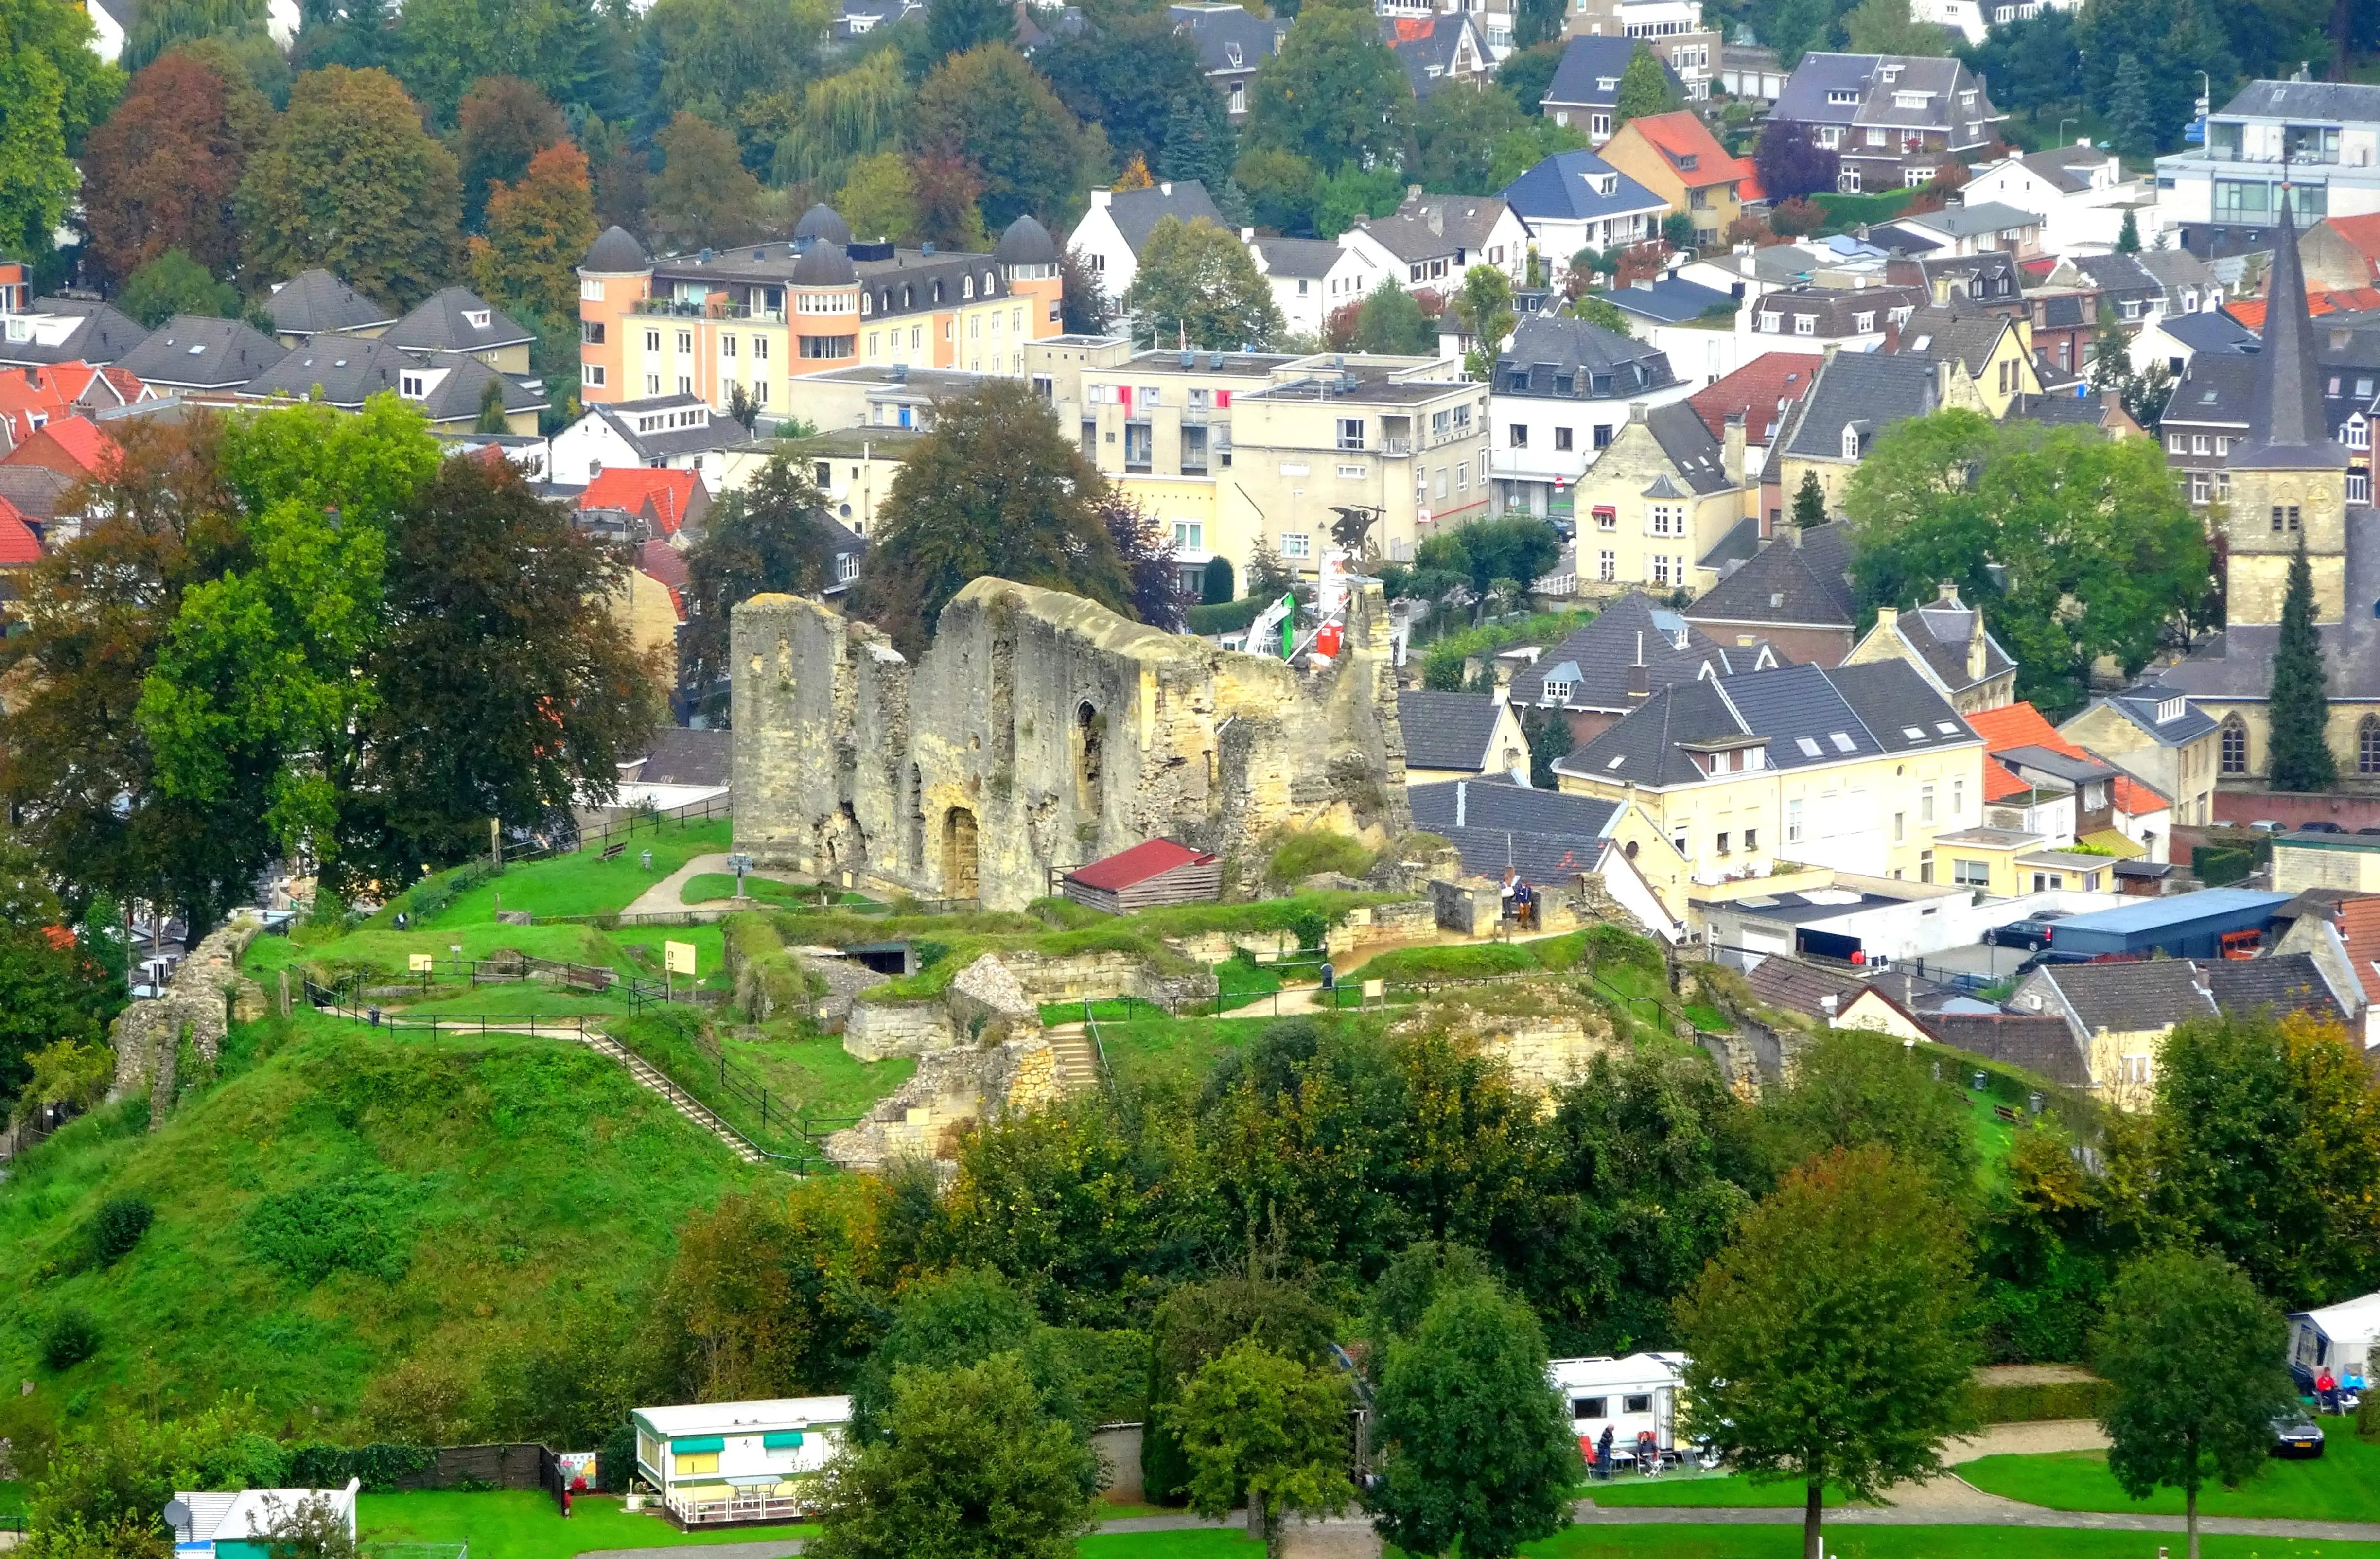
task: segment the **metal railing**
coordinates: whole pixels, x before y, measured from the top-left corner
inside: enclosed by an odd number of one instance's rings
[[[552,835],[540,835],[504,846],[505,863],[578,852],[632,839],[639,831],[659,834],[672,822],[683,825],[733,815],[732,795],[722,795],[669,809],[636,810],[622,820],[590,830],[580,827],[566,833],[558,829]]]
[[[492,1014],[438,1014],[419,1017],[357,1002],[341,988],[322,986],[310,978],[303,979],[303,997],[311,1008],[394,1031],[473,1033],[504,1032],[583,1036],[588,1030],[585,1015]]]

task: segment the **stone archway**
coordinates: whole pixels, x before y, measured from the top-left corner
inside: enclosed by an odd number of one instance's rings
[[[942,830],[942,884],[946,896],[958,899],[972,899],[979,897],[978,845],[978,819],[970,810],[953,807],[946,811]]]

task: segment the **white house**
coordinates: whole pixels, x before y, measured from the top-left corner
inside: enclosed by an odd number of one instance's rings
[[[1555,268],[1564,269],[1582,249],[1608,251],[1655,238],[1669,210],[1667,201],[1619,171],[1592,152],[1581,150],[1552,154],[1520,176],[1501,191],[1501,198],[1527,225],[1539,253]]]
[[[1387,217],[1360,221],[1340,237],[1340,244],[1354,251],[1365,263],[1410,289],[1431,288],[1444,294],[1460,286],[1463,273],[1475,264],[1488,264],[1506,274],[1517,286],[1525,281],[1530,230],[1508,202],[1500,197],[1425,195],[1414,185],[1397,212]]]
[[[1633,1457],[1639,1432],[1650,1431],[1662,1452],[1674,1450],[1677,1405],[1688,1356],[1675,1352],[1637,1353],[1623,1358],[1599,1357],[1550,1360],[1548,1381],[1564,1400],[1564,1407],[1584,1455],[1591,1456],[1607,1427],[1612,1431],[1615,1458]]]
[[[352,1540],[357,1534],[357,1499],[360,1481],[352,1478],[343,1490],[288,1489],[245,1490],[235,1492],[177,1491],[162,1514],[174,1533],[176,1554],[192,1559],[267,1559],[272,1544],[266,1540],[274,1529],[310,1502],[324,1501]]]
[[[637,1472],[660,1493],[668,1511],[685,1526],[797,1519],[808,1507],[805,1483],[821,1470],[845,1437],[850,1417],[850,1397],[838,1395],[638,1408],[630,1415],[637,1437]]]
[[[2310,1390],[2314,1376],[2325,1366],[2338,1377],[2356,1369],[2368,1378],[2380,1359],[2380,1292],[2289,1315],[2290,1333],[2289,1364],[2301,1389]]]
[[[1107,297],[1119,304],[1136,276],[1138,255],[1157,224],[1168,215],[1186,223],[1203,219],[1220,227],[1223,216],[1199,180],[1161,181],[1135,190],[1095,189],[1089,191],[1090,208],[1068,238],[1068,246],[1079,253]]]
[[[2047,252],[2058,254],[2114,248],[2126,213],[2131,212],[2143,245],[2154,238],[2156,217],[2155,191],[2148,181],[2125,177],[2119,156],[2095,149],[2086,139],[2071,146],[2061,146],[1986,164],[1976,171],[1962,193],[1969,202],[1996,202],[2034,213],[2041,219],[2040,245]]]
[[[713,409],[698,396],[686,394],[641,400],[589,405],[579,419],[552,436],[549,467],[556,482],[585,483],[607,468],[650,467],[693,470],[713,493],[722,485],[724,451],[749,438],[741,425]]]
[[[1243,237],[1257,273],[1265,277],[1290,334],[1319,338],[1331,311],[1361,300],[1386,271],[1354,250],[1330,240],[1262,237],[1244,229]]]
[[[1631,418],[1631,406],[1659,407],[1685,397],[1694,388],[1677,375],[1665,353],[1644,340],[1623,336],[1584,319],[1538,315],[1522,321],[1498,360],[1490,384],[1491,473],[1500,484],[1506,506],[1543,515],[1566,506],[1570,491]]]

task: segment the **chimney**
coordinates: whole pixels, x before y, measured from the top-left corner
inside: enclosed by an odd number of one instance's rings
[[[1967,674],[1971,683],[1979,682],[1984,678],[1986,669],[1986,640],[1983,613],[1979,607],[1973,615],[1973,629],[1967,651]]]
[[[1742,412],[1731,411],[1727,414],[1723,428],[1723,471],[1730,486],[1743,487],[1745,480],[1746,432],[1745,415]]]
[[[1955,366],[1953,361],[1947,357],[1935,363],[1935,405],[1925,409],[1928,411],[1940,408],[1949,405],[1951,378]]]
[[[1629,423],[1633,424],[1642,424],[1647,422],[1649,410],[1648,403],[1637,401],[1629,404]]]
[[[1500,656],[1490,664],[1493,680],[1493,702],[1500,706],[1509,701],[1511,685],[1515,669],[1513,663]]]
[[[1408,184],[1405,189],[1405,201],[1409,202],[1418,201],[1424,191],[1419,184]]]
[[[1105,209],[1111,206],[1113,190],[1107,189],[1094,189],[1089,193],[1091,208],[1096,209]]]
[[[1803,545],[1803,527],[1796,523],[1788,523],[1785,527],[1784,533],[1790,546],[1798,549]]]
[[[1256,229],[1252,226],[1245,226],[1240,229],[1240,234],[1243,243],[1252,243],[1256,236]]]
[[[1173,186],[1171,181],[1160,182],[1159,188],[1163,197],[1170,198],[1172,192]]]
[[[1880,605],[1876,610],[1875,627],[1879,632],[1890,633],[1897,629],[1898,608]]]
[[[1755,253],[1751,246],[1747,245],[1741,248],[1738,258],[1738,267],[1741,274],[1748,278],[1755,276]]]
[[[1629,668],[1627,693],[1631,700],[1641,700],[1649,697],[1649,683],[1647,668],[1640,664]]]
[[[1444,233],[1444,208],[1442,204],[1431,206],[1428,213],[1427,223],[1433,236],[1442,237]]]
[[[1937,305],[1947,305],[1949,299],[1950,288],[1949,277],[1945,276],[1937,276],[1932,278],[1933,302]]]
[[[1937,603],[1957,609],[1963,605],[1959,596],[1955,581],[1949,579],[1938,580]]]
[[[1829,362],[1837,356],[1840,349],[1840,342],[1829,341],[1823,347],[1823,359]]]
[[[1457,780],[1457,812],[1455,826],[1460,829],[1467,826],[1467,782]]]

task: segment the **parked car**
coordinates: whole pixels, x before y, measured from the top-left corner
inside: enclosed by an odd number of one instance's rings
[[[1988,945],[2037,949],[2048,947],[2054,939],[2054,923],[2064,917],[2054,912],[2016,920],[2006,925],[1985,930],[1983,940]]]
[[[2251,831],[2271,834],[2286,832],[2284,825],[2277,821],[2271,820],[2256,820],[2247,825]]]
[[[2337,834],[2346,833],[2345,828],[2338,822],[2326,820],[2317,820],[2302,823],[2298,826],[2297,832]]]
[[[2312,1459],[2322,1456],[2325,1445],[2324,1431],[2313,1421],[2312,1414],[2301,1407],[2276,1417],[2272,1421],[2273,1440],[2268,1455],[2276,1458]]]

